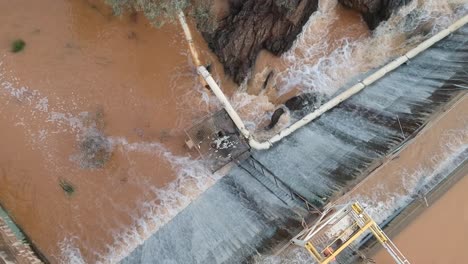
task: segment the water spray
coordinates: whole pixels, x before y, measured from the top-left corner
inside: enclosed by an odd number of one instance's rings
[[[218,85],[213,79],[204,66],[198,65],[198,72],[220,101],[237,127],[244,137],[248,140],[251,147],[257,150],[265,150],[270,148],[275,144],[320,116],[361,91],[417,56],[421,53],[459,29],[468,23],[468,14],[447,28],[420,44],[415,48],[398,58],[389,63],[365,79],[356,84],[324,104],[314,111],[295,123],[281,131],[266,141],[261,142],[257,141],[254,137],[246,128],[243,122]],[[184,23],[181,22],[185,33],[193,54],[194,58],[199,58],[191,40],[190,32],[182,16],[180,16]]]

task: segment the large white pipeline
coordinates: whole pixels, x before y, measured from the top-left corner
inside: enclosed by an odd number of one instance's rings
[[[184,14],[181,10],[178,15],[179,21],[183,30],[185,37],[189,47],[193,62],[197,68],[202,65],[199,58],[198,53],[196,49],[192,35],[188,25]],[[205,79],[200,76],[200,80],[203,86],[206,87],[207,83],[206,84]]]
[[[180,24],[181,24],[184,34],[190,50],[192,57],[194,63],[197,67],[201,65],[199,58],[198,53],[194,45],[194,43],[193,38],[184,14],[181,10],[178,15]]]
[[[371,84],[382,78],[388,73],[396,69],[408,61],[468,23],[468,14],[444,30],[418,45],[417,47],[408,52],[404,55],[392,61],[362,81],[353,86],[327,102],[313,112],[307,115],[295,123],[281,131],[266,141],[261,142],[257,141],[254,137],[246,128],[243,122],[222,91],[210,74],[203,66],[198,66],[198,72],[208,84],[213,92],[221,102],[223,106],[243,136],[249,140],[249,144],[253,149],[262,150],[268,149],[281,140],[312,121],[326,112],[352,96],[358,93]],[[191,39],[190,30],[183,30],[186,34],[187,40]]]
[[[242,120],[236,111],[232,106],[229,101],[224,94],[211,75],[204,66],[198,66],[198,72],[204,79],[210,87],[212,91],[221,103],[228,114],[233,121],[236,126],[245,138],[249,139],[251,138],[249,130],[245,126]]]

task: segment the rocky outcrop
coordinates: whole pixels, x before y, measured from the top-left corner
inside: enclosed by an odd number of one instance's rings
[[[317,10],[319,0],[232,0],[227,0],[229,3],[229,8],[225,15],[216,21],[214,29],[208,30],[198,25],[210,47],[219,58],[225,69],[225,72],[233,78],[236,83],[241,83],[246,77],[258,54],[262,49],[266,49],[276,55],[280,55],[291,47],[295,39],[312,13]]]
[[[341,4],[347,7],[355,9],[361,13],[365,21],[371,30],[375,29],[381,22],[386,20],[399,8],[404,5],[412,1],[410,0],[338,0]]]
[[[302,93],[287,100],[283,105],[294,115],[300,118],[306,114],[316,109],[320,104],[316,94],[312,93]],[[265,127],[266,131],[272,129],[278,122],[281,116],[286,112],[281,106],[280,108],[276,109],[271,118],[269,125]]]
[[[270,122],[265,128],[266,130],[270,130],[271,129],[278,123],[280,118],[285,112],[285,110],[281,107],[277,109],[276,109],[273,114],[270,120]]]

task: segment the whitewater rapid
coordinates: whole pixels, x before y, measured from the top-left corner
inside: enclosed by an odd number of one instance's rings
[[[362,178],[375,163],[394,149],[409,136],[420,128],[438,109],[464,90],[456,87],[458,81],[466,82],[463,60],[455,59],[465,54],[467,26],[458,32],[382,80],[283,141],[270,151],[253,154],[257,158],[297,192],[308,199],[320,204]],[[161,259],[170,263],[234,263],[251,260],[252,256],[267,252],[283,239],[295,233],[299,229],[303,213],[284,206],[278,198],[240,169],[235,168],[141,245],[126,258],[122,263],[147,263]],[[399,21],[384,23],[375,34],[364,39],[354,46],[346,43],[345,47],[320,60],[324,67],[297,62],[302,68],[286,80],[301,80],[308,85],[324,79],[322,87],[330,87],[329,95],[335,93],[344,85],[365,72],[400,54],[466,12],[466,6],[453,10],[437,9],[444,6],[431,1],[421,3],[429,12],[411,5],[401,11]],[[408,22],[412,30],[420,23],[424,23],[434,22],[430,30],[425,30],[425,35],[411,34],[407,40],[395,47],[385,50],[385,39],[392,41],[397,36],[408,34]],[[383,55],[367,63],[368,58],[360,56],[378,43],[383,47]],[[315,75],[320,79],[308,80],[310,73],[304,69],[342,69],[341,73],[334,75],[325,71]],[[397,202],[388,206],[401,206],[406,197],[395,197]],[[389,39],[381,31],[397,31]],[[351,60],[356,67],[340,65]],[[416,16],[404,16],[405,12],[416,12]],[[336,65],[325,67],[335,60]],[[362,68],[360,59],[364,59]]]
[[[178,177],[165,187],[156,186],[143,181],[130,184],[146,188],[144,197],[136,203],[136,207],[127,208],[114,201],[103,200],[130,218],[130,224],[123,224],[106,231],[114,239],[102,250],[86,245],[86,239],[69,232],[60,244],[61,252],[55,257],[64,263],[87,263],[90,255],[99,263],[116,263],[123,259],[122,263],[153,263],[163,259],[168,263],[214,263],[243,261],[266,251],[298,230],[306,211],[291,209],[266,190],[264,186],[238,168],[213,175],[196,159],[173,153],[159,142],[137,141],[109,134],[106,138],[115,152],[132,162],[131,154],[141,154],[160,159],[170,164]],[[268,153],[254,153],[257,157],[304,196],[321,204],[348,183],[347,177],[354,177],[365,171],[365,167],[385,154],[402,140],[395,116],[399,115],[408,135],[424,122],[434,111],[424,111],[424,107],[435,108],[452,99],[452,92],[446,95],[435,92],[436,98],[430,98],[448,76],[427,80],[428,73],[421,73],[413,68],[409,71],[424,80],[419,84],[403,74],[387,81],[387,86],[374,88],[351,100],[349,104],[328,114],[317,122],[302,130]],[[320,1],[320,10],[313,14],[292,49],[281,58],[289,70],[280,72],[275,78],[280,94],[285,94],[294,89],[323,93],[326,99],[374,68],[397,56],[438,31],[466,12],[466,7],[454,9],[445,1],[430,0],[415,2],[404,8],[388,22],[384,23],[372,34],[353,39],[339,39],[335,47],[324,38],[337,18],[335,12],[337,1]],[[18,113],[27,113],[34,117],[29,120],[18,115],[11,119],[29,135],[30,145],[40,149],[44,155],[55,154],[53,144],[56,137],[70,134],[78,141],[96,126],[85,121],[94,113],[79,111],[79,107],[67,108],[53,103],[56,96],[42,93],[16,79],[0,60],[0,91],[4,104],[0,109],[1,113],[9,105],[20,105]],[[277,106],[264,94],[248,95],[242,87],[231,99],[251,130],[255,130],[270,117],[271,113]],[[197,85],[186,98],[182,98],[184,105],[193,102],[191,96],[203,97],[203,108],[214,109],[220,105],[215,98]],[[408,91],[397,87],[402,80],[419,88],[408,94],[409,100],[399,98]],[[288,116],[281,120],[278,130],[295,120]],[[51,155],[47,165],[52,167],[57,165]],[[70,172],[64,168],[58,168],[63,175]],[[420,30],[420,26],[428,23],[431,27]],[[119,221],[114,219],[103,219],[110,222]],[[31,125],[35,120],[40,125]],[[339,175],[335,179],[328,175]]]

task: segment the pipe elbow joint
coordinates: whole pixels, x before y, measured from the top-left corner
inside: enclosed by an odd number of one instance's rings
[[[250,137],[249,140],[249,144],[251,148],[258,150],[265,150],[270,148],[274,145],[268,140],[263,142],[259,142],[252,137]]]

